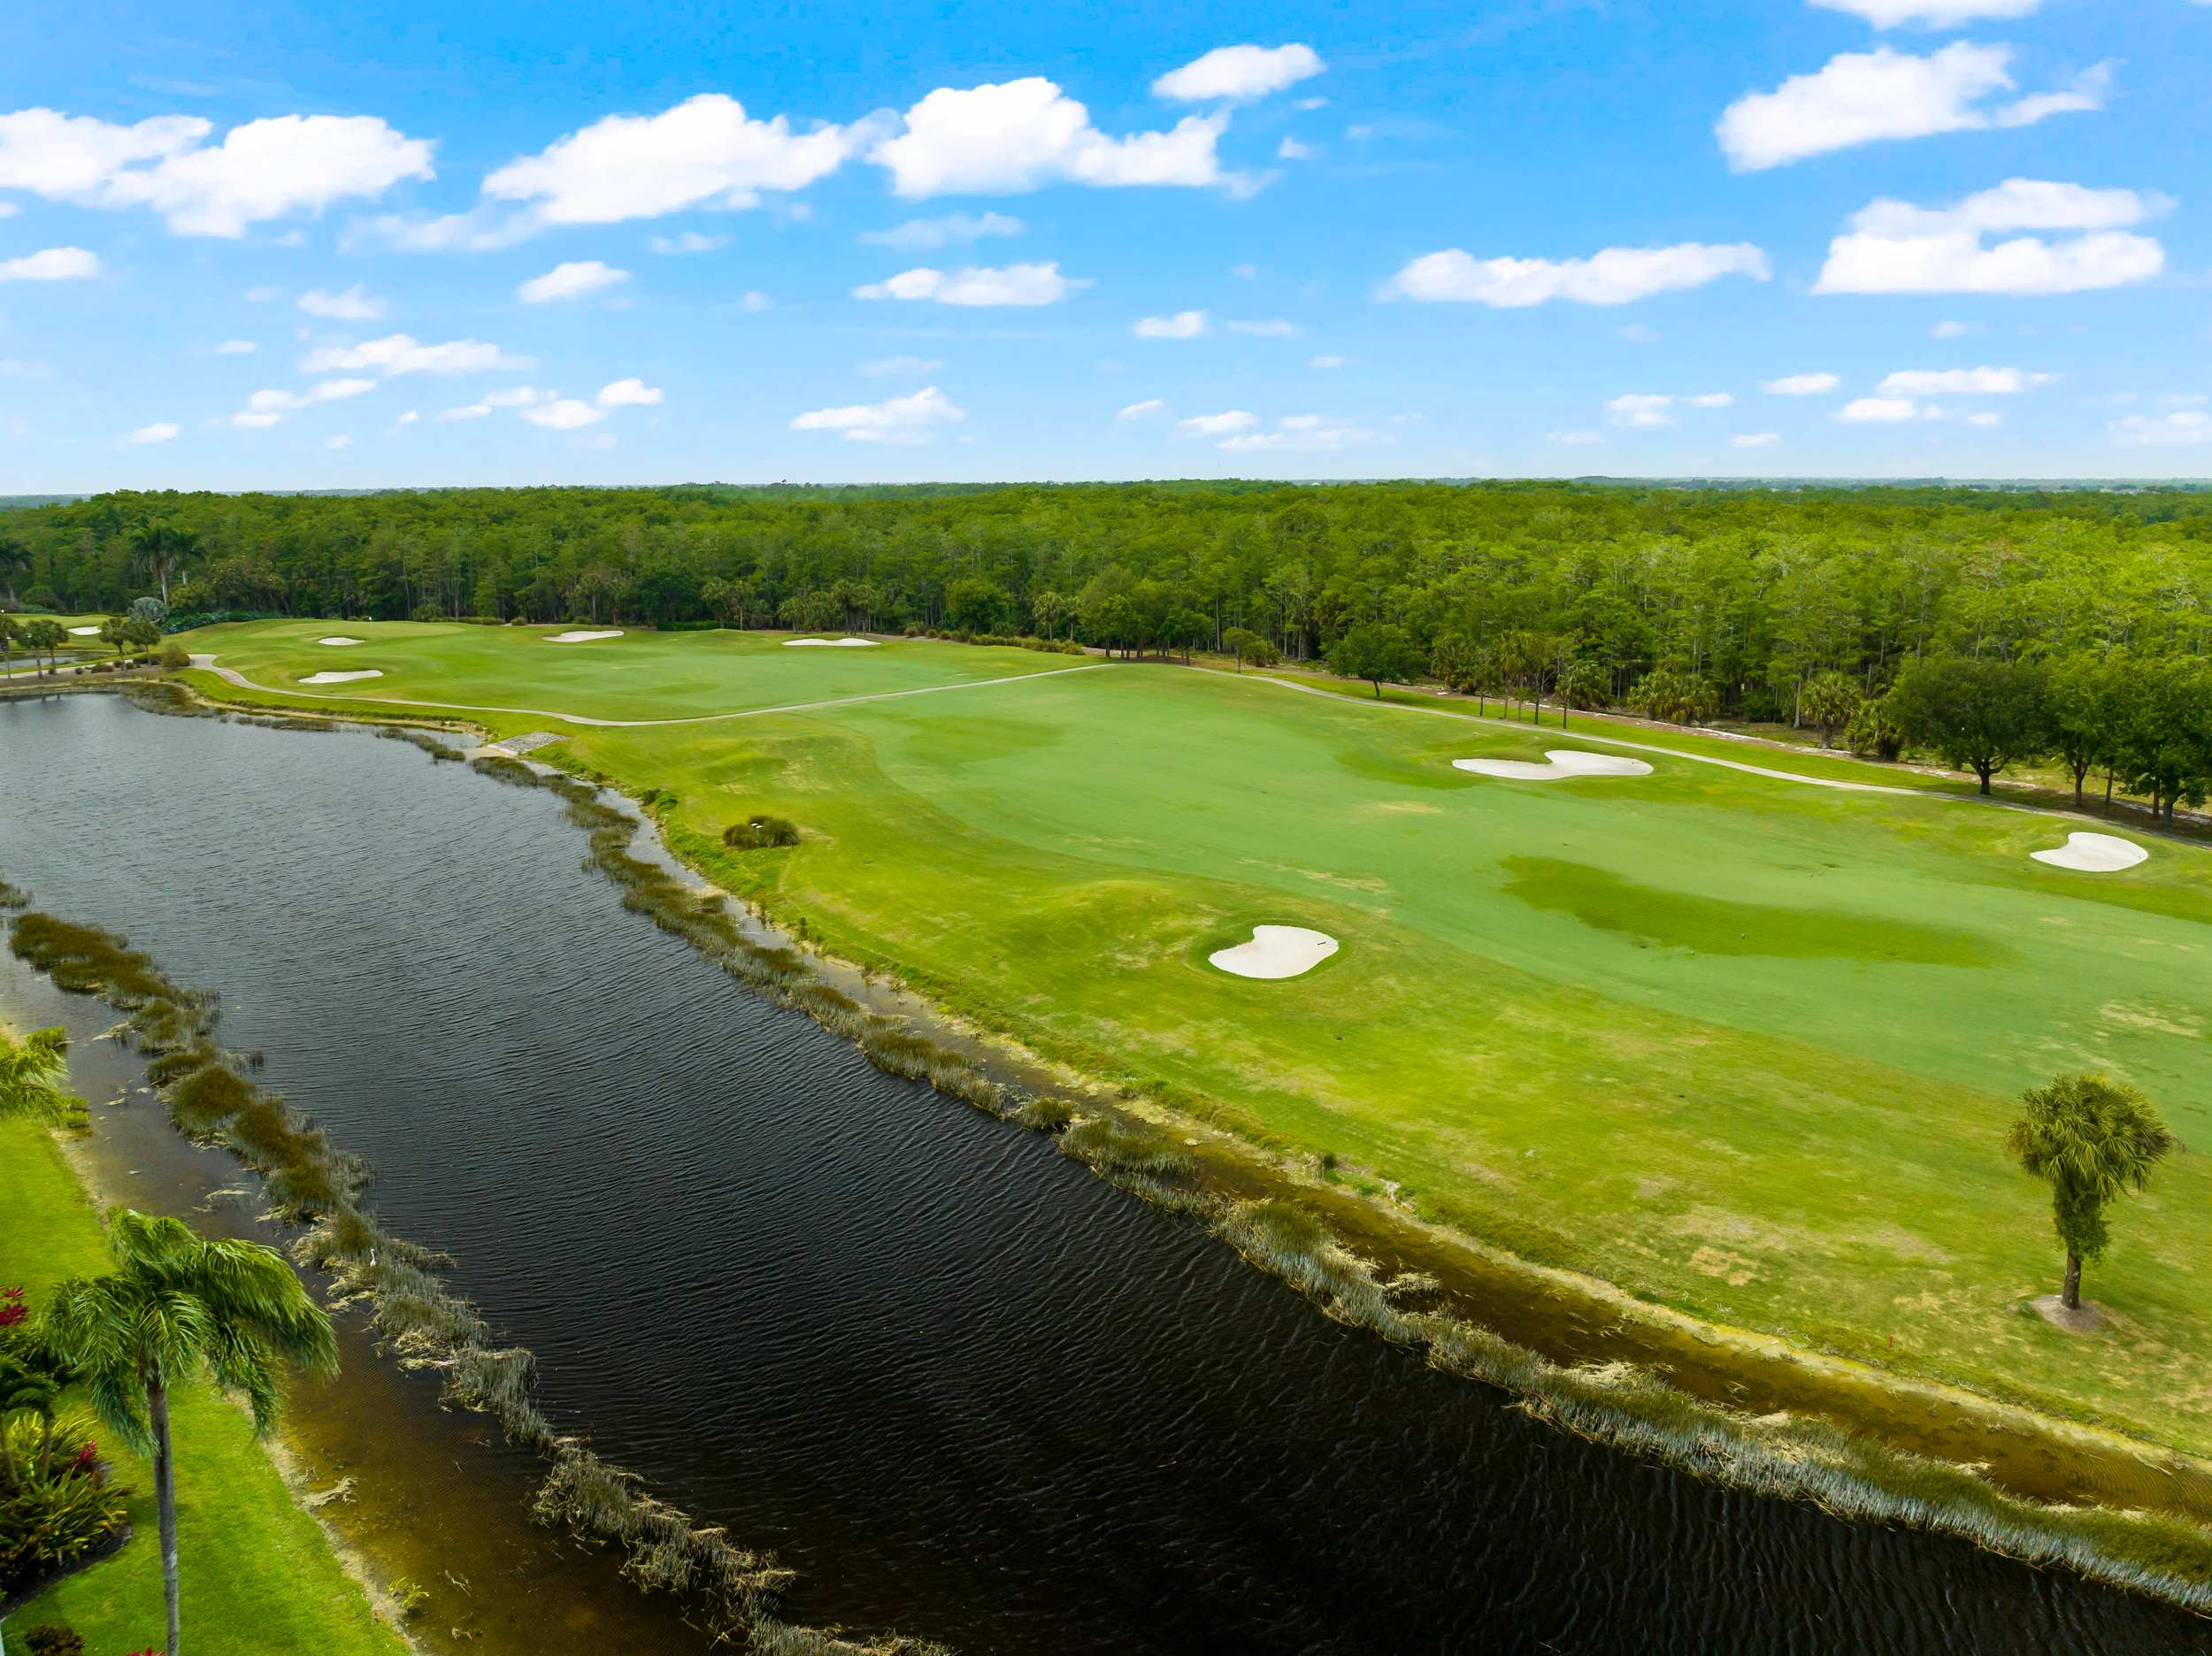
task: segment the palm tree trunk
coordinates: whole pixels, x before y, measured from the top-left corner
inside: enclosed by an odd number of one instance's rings
[[[180,1656],[180,1638],[177,1529],[173,1451],[167,1396],[165,1385],[157,1376],[150,1378],[147,1388],[150,1415],[154,1440],[153,1468],[156,1485],[160,1551],[166,1613],[167,1656]]]
[[[2081,1256],[2069,1249],[2062,1295],[2062,1303],[2067,1309],[2078,1311],[2080,1307],[2079,1288],[2082,1265]]]

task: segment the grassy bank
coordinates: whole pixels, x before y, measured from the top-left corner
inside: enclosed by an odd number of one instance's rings
[[[707,724],[574,728],[541,756],[664,795],[669,842],[710,877],[972,1021],[1077,1070],[1313,1162],[1417,1215],[1702,1318],[1969,1386],[2203,1453],[2212,1450],[2202,1377],[2212,1364],[2212,1286],[2197,1269],[2212,1163],[2185,1155],[2125,1209],[2090,1287],[2110,1322],[2093,1341],[2064,1335],[2023,1309],[2055,1281],[2045,1196],[2009,1166],[2000,1146],[2018,1090],[2068,1068],[2118,1070],[2150,1090],[2187,1143],[2212,1143],[2212,1082],[2200,1061],[2208,1028],[2190,963],[2212,947],[2212,856],[2168,840],[2124,875],[2072,875],[2031,861],[2065,825],[1950,799],[1951,785],[1832,755],[1783,755],[1710,737],[1610,729],[1664,748],[1837,779],[1912,787],[1923,798],[1841,792],[1652,755],[1653,776],[1515,786],[1454,770],[1456,756],[1534,757],[1575,734],[1412,716],[1361,694],[1318,699],[1236,676],[1148,665]],[[379,627],[371,645],[434,692],[440,652],[471,649],[470,697],[584,711],[705,706],[691,666],[715,648],[725,706],[788,708],[814,695],[829,656],[841,689],[971,681],[993,652],[912,642],[847,652],[626,639],[595,647],[604,685],[535,640],[426,640]],[[1259,924],[1307,924],[1340,939],[1340,953],[1301,979],[1254,984],[1211,970],[1206,957]],[[291,634],[250,625],[202,641],[271,685],[328,664]],[[721,830],[760,810],[801,824],[796,848],[733,851]],[[495,714],[483,722],[504,734],[543,725]]]
[[[199,1647],[236,1656],[403,1656],[404,1641],[376,1617],[364,1591],[344,1571],[319,1523],[296,1505],[242,1411],[202,1383],[177,1394],[173,1405],[179,1464],[180,1553],[188,1634]],[[30,1123],[0,1123],[0,1165],[7,1168],[8,1199],[0,1204],[0,1283],[23,1285],[35,1306],[60,1276],[103,1271],[109,1265],[96,1213],[50,1133]],[[150,1470],[142,1460],[103,1440],[119,1478],[131,1485],[133,1536],[119,1553],[50,1587],[8,1617],[12,1640],[40,1622],[66,1622],[85,1637],[88,1651],[119,1653],[161,1643],[163,1598]]]

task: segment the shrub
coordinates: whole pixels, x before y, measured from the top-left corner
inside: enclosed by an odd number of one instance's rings
[[[739,849],[769,848],[794,846],[800,842],[801,835],[797,826],[785,818],[757,813],[741,824],[734,824],[726,829],[723,838],[726,845]]]
[[[45,1422],[27,1413],[10,1422],[5,1428],[10,1455],[18,1470],[16,1484],[0,1494],[0,1600],[12,1596],[16,1591],[83,1563],[126,1523],[127,1490],[111,1482],[81,1417],[55,1422],[50,1444]]]
[[[184,645],[173,638],[164,639],[156,656],[157,663],[162,671],[172,672],[180,670],[189,664],[189,652]]]
[[[1851,716],[1845,731],[1846,745],[1854,755],[1863,757],[1871,755],[1889,763],[1898,759],[1903,749],[1905,739],[1903,729],[1882,697],[1862,702]]]
[[[448,618],[442,610],[434,603],[425,602],[418,605],[412,612],[411,619],[417,623],[433,623],[442,622]]]
[[[83,1656],[85,1645],[82,1637],[65,1624],[44,1623],[27,1630],[24,1637],[24,1646],[30,1656]]]

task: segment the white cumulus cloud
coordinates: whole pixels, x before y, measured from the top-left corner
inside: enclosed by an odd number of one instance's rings
[[[1227,116],[1186,117],[1171,130],[1110,137],[1093,126],[1087,110],[1048,79],[1030,78],[963,89],[938,88],[905,111],[904,131],[874,144],[867,157],[891,172],[895,193],[910,199],[945,194],[1009,194],[1064,182],[1098,186],[1210,186],[1234,182],[1222,169],[1216,151]]]
[[[102,267],[98,257],[88,250],[73,246],[50,249],[0,262],[0,282],[20,281],[58,281],[96,278]]]
[[[1208,332],[1209,325],[1207,313],[1202,310],[1189,310],[1170,315],[1141,318],[1133,325],[1132,333],[1138,338],[1185,340],[1201,337]]]
[[[1272,338],[1294,337],[1301,332],[1296,324],[1280,318],[1232,320],[1225,326],[1231,334],[1254,337]]]
[[[1963,293],[2048,295],[2113,288],[2149,280],[2164,269],[2165,251],[2160,242],[2126,228],[2170,211],[2172,202],[2160,194],[2121,188],[2093,189],[2069,183],[2014,179],[1943,209],[1925,209],[1889,198],[1878,199],[1852,217],[1844,234],[1832,239],[1816,293]],[[2024,234],[1992,243],[1990,236],[2009,231],[2067,232],[2062,238]]]
[[[656,235],[649,239],[649,250],[661,256],[681,256],[701,254],[716,250],[729,244],[732,238],[726,235],[712,234],[694,231],[684,231],[674,236]]]
[[[1936,371],[1899,371],[1887,375],[1877,389],[1885,396],[2018,395],[2052,382],[2055,376],[2048,373],[2027,372],[2018,368],[1982,365],[1975,368]]]
[[[1016,236],[1024,233],[1025,226],[1018,218],[994,211],[975,214],[955,212],[935,218],[910,219],[890,228],[863,233],[856,239],[863,244],[885,246],[902,250],[935,250],[949,245],[971,243],[987,238]]]
[[[1153,397],[1125,406],[1118,411],[1118,418],[1124,420],[1136,420],[1163,411],[1166,405],[1164,400]]]
[[[1939,417],[1939,410],[1903,397],[1863,397],[1849,402],[1834,417],[1846,423],[1898,423]]]
[[[1617,426],[1642,428],[1671,426],[1675,423],[1670,410],[1674,401],[1671,395],[1654,394],[1627,394],[1610,399],[1605,404],[1609,419]]]
[[[1354,422],[1313,414],[1282,417],[1272,430],[1243,432],[1225,438],[1216,446],[1228,452],[1265,452],[1269,451],[1330,452],[1365,444],[1387,442],[1393,440],[1386,433],[1362,428]]]
[[[258,349],[257,341],[233,339],[223,341],[216,349],[216,354],[221,356],[234,356],[254,354]]]
[[[555,398],[524,409],[520,415],[525,420],[544,428],[557,431],[572,431],[603,420],[607,417],[604,410],[589,403],[573,398]]]
[[[693,207],[738,209],[757,206],[764,193],[796,192],[833,172],[881,130],[873,120],[795,132],[785,116],[757,120],[733,97],[710,93],[698,95],[657,115],[611,115],[555,142],[537,155],[517,159],[490,173],[482,186],[487,199],[522,204],[534,225],[603,224],[659,216]]]
[[[539,303],[582,297],[629,281],[631,273],[597,260],[566,261],[537,277],[522,283],[517,289],[517,298],[525,303]]]
[[[647,386],[641,379],[630,377],[608,384],[598,393],[595,402],[600,409],[659,405],[664,400],[664,392],[658,388]]]
[[[1230,102],[1262,97],[1320,74],[1326,65],[1310,46],[1294,43],[1274,48],[1242,44],[1214,49],[1186,65],[1156,78],[1151,88],[1156,96],[1177,102]]]
[[[320,288],[312,289],[302,295],[297,303],[299,310],[320,318],[342,320],[374,320],[383,316],[387,308],[385,301],[368,295],[362,285],[356,284],[341,292],[334,294]]]
[[[1177,422],[1177,432],[1188,436],[1224,436],[1248,430],[1258,424],[1257,417],[1248,411],[1238,410],[1187,418]]]
[[[1721,392],[1689,395],[1684,399],[1685,406],[1696,409],[1713,409],[1732,407],[1735,399],[1732,393]]]
[[[1762,282],[1771,279],[1771,269],[1764,251],[1748,243],[1718,246],[1687,242],[1662,249],[1607,249],[1589,257],[1559,260],[1496,257],[1480,261],[1458,248],[1425,255],[1411,261],[1380,289],[1379,296],[1430,302],[1476,303],[1497,308],[1523,308],[1557,300],[1599,305],[1624,304],[1661,292],[1697,288],[1724,276],[1740,274]]]
[[[1840,53],[1816,73],[1792,77],[1773,91],[1748,94],[1730,105],[1714,128],[1723,151],[1735,171],[1760,170],[1872,142],[1907,139],[1948,132],[2030,125],[2054,114],[2102,108],[2110,73],[2101,66],[2084,73],[2069,88],[1999,104],[1987,102],[1993,94],[2013,90],[2010,47],[1956,42],[1924,58],[1881,47],[1869,53]]]
[[[2185,410],[2157,416],[2131,415],[2113,420],[2108,427],[2117,441],[2132,446],[2182,446],[2212,443],[2212,416],[2195,410]]]
[[[1842,382],[1835,373],[1812,372],[1784,376],[1763,382],[1762,389],[1770,395],[1798,396],[1826,394],[1838,389]]]
[[[891,399],[880,403],[826,408],[798,415],[789,424],[793,431],[837,431],[851,441],[896,443],[915,443],[927,441],[930,426],[963,422],[966,415],[937,387],[932,385],[907,396]]]
[[[371,370],[389,376],[411,373],[452,374],[529,367],[529,358],[510,356],[494,344],[472,338],[425,345],[406,334],[397,334],[353,346],[326,346],[311,352],[302,364],[303,372]]]
[[[1779,433],[1772,432],[1761,433],[1740,433],[1732,437],[1732,445],[1736,448],[1748,449],[1771,447],[1779,443]]]
[[[433,178],[433,143],[406,137],[378,118],[288,115],[253,120],[231,128],[219,143],[208,144],[213,125],[197,117],[164,116],[125,126],[40,108],[0,116],[0,188],[16,188],[79,205],[111,209],[143,207],[160,213],[177,234],[237,239],[255,225],[303,211],[318,212],[341,199],[376,197],[403,180]]]
[[[1063,302],[1072,290],[1092,285],[1090,280],[1063,277],[1056,262],[1016,264],[1002,268],[965,267],[952,274],[923,266],[853,290],[855,297],[865,300],[927,301],[963,307],[1040,306]]]
[[[177,424],[170,422],[158,422],[137,429],[128,433],[124,440],[127,443],[136,445],[157,444],[173,440],[179,433],[180,428]]]
[[[1815,7],[1847,12],[1860,17],[1880,31],[1910,25],[1927,29],[1958,28],[1981,19],[2013,19],[2031,15],[2038,10],[2039,0],[1809,0]]]

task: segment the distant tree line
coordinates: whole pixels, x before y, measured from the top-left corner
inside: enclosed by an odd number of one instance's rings
[[[1978,490],[1930,487],[1705,490],[1657,486],[1414,483],[1322,486],[1171,484],[873,489],[735,488],[453,490],[337,496],[119,493],[0,514],[0,589],[32,609],[118,613],[150,595],[177,614],[262,612],[323,617],[946,632],[1075,640],[1133,654],[1219,650],[1243,663],[1330,661],[1374,685],[1420,676],[1517,703],[1621,706],[1661,719],[1785,720],[1874,754],[1924,747],[1988,778],[2027,755],[2060,754],[2074,771],[2172,805],[2201,800],[2208,779],[2203,665],[2212,656],[2212,494],[2182,490]]]

